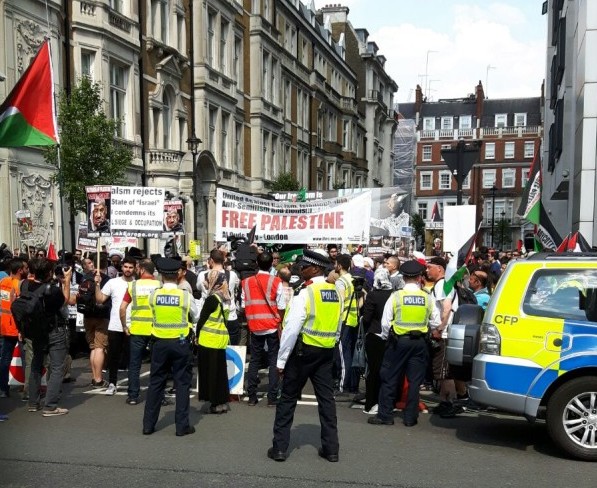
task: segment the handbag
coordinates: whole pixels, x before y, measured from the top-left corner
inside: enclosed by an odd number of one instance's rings
[[[363,373],[366,369],[367,365],[365,347],[365,333],[362,321],[360,318],[359,322],[356,342],[354,352],[352,359],[352,367],[358,369]]]

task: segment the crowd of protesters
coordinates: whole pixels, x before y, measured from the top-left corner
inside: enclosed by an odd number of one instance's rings
[[[78,250],[48,257],[45,249],[29,248],[26,253],[4,251],[0,263],[0,288],[2,292],[2,342],[0,361],[0,397],[7,397],[12,393],[8,383],[9,368],[15,346],[19,344],[25,371],[25,384],[20,393],[30,412],[41,411],[47,417],[67,414],[68,410],[59,406],[61,383],[71,381],[69,348],[76,330],[77,302],[83,303],[83,290],[90,294],[86,282],[96,283],[91,292],[92,307],[83,307],[85,336],[90,353],[91,388],[113,395],[117,392],[119,371],[128,371],[127,405],[141,403],[139,378],[142,359],[151,349],[151,327],[140,334],[130,322],[138,293],[150,293],[163,286],[157,277],[155,262],[158,256],[147,257],[138,248],[88,255]],[[436,389],[441,402],[432,412],[448,418],[474,406],[468,397],[465,383],[450,376],[445,357],[447,330],[458,308],[458,297],[454,290],[446,293],[444,285],[449,256],[441,251],[441,241],[436,240],[430,257],[416,252],[407,257],[397,252],[374,257],[340,251],[336,244],[327,245],[325,281],[334,285],[342,308],[333,363],[333,389],[336,400],[361,404],[371,423],[389,423],[388,416],[380,417],[380,391],[386,379],[388,341],[392,339],[392,307],[399,290],[425,290],[424,301],[429,312],[425,317],[425,370],[420,379],[421,389]],[[191,295],[197,306],[195,351],[198,358],[199,400],[209,402],[209,413],[225,414],[230,408],[224,349],[226,345],[247,345],[250,359],[246,377],[248,406],[258,404],[259,369],[268,368],[267,406],[277,407],[280,396],[277,364],[284,319],[294,300],[311,282],[303,279],[300,263],[282,263],[280,253],[256,247],[255,274],[242,280],[225,248],[213,249],[202,267],[196,267],[190,258],[180,258],[175,281],[178,288]],[[24,337],[11,318],[10,304],[27,285],[32,290],[47,283],[51,292],[44,296],[46,313],[55,323],[48,336],[41,338]],[[480,248],[468,265],[469,272],[464,280],[484,310],[508,261],[519,258],[517,252],[501,253]],[[223,348],[201,340],[202,331],[217,326],[219,309],[222,313],[226,336]],[[398,393],[392,401],[399,402],[405,380],[413,402],[407,371],[390,389]],[[48,372],[47,389],[41,386],[41,372],[45,365]],[[404,425],[417,423],[415,416]]]

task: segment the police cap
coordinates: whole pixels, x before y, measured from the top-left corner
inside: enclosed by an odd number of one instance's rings
[[[160,257],[156,259],[155,263],[159,273],[163,274],[168,275],[176,274],[180,268],[180,261],[174,259],[168,258],[164,258]]]
[[[406,277],[415,277],[421,275],[425,271],[426,267],[417,260],[410,260],[403,263],[400,267],[399,272]]]
[[[306,267],[311,265],[319,267],[324,269],[331,266],[331,262],[324,250],[313,250],[305,249],[301,258],[298,262],[301,267]]]

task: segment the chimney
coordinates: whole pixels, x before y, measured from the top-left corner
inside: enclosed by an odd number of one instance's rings
[[[417,84],[415,92],[415,113],[420,113],[423,101],[423,95],[421,85]]]
[[[329,4],[331,5],[326,5],[317,12],[323,14],[324,18],[328,15],[332,24],[337,23],[347,23],[348,19],[349,12],[349,8],[341,5],[342,4]]]
[[[482,117],[483,113],[483,106],[485,97],[483,88],[481,80],[479,82],[475,89],[476,99],[476,116],[478,121],[480,121]]]

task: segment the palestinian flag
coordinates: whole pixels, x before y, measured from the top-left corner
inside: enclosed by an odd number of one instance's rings
[[[0,147],[16,147],[56,145],[58,141],[55,113],[53,82],[49,40],[46,40],[28,68],[0,107]]]
[[[448,295],[452,290],[457,282],[462,280],[468,273],[468,269],[467,266],[472,259],[477,239],[481,226],[480,224],[477,230],[461,247],[458,252],[457,261],[458,269],[449,279],[445,280],[443,289],[445,294]]]
[[[539,225],[540,219],[541,195],[541,162],[538,149],[535,153],[528,180],[522,196],[521,204],[517,212],[519,216],[526,219],[530,222],[536,225]]]
[[[440,215],[438,202],[436,201],[433,207],[431,215],[431,221],[436,222],[442,221],[441,215]]]

